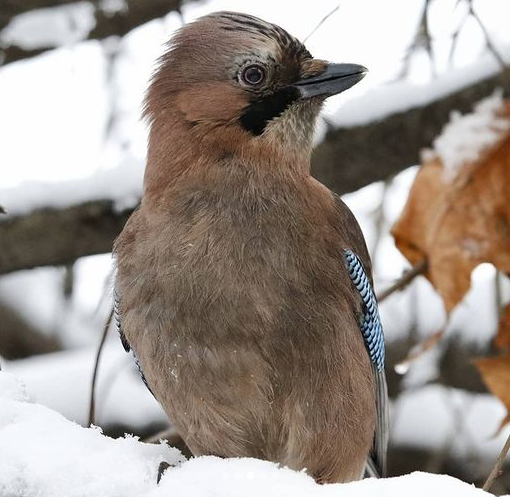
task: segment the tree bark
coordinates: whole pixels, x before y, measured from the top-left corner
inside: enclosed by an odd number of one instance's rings
[[[115,238],[129,217],[130,211],[116,212],[112,201],[106,200],[86,203],[62,209],[43,209],[37,210],[26,216],[10,218],[0,221],[0,275],[18,270],[51,265],[66,265],[83,256],[110,252]]]

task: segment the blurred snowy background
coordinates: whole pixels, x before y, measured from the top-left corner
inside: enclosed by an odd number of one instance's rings
[[[381,291],[401,275],[407,264],[394,245],[388,231],[402,209],[417,169],[420,149],[429,145],[454,110],[468,111],[476,101],[502,87],[508,95],[510,78],[502,66],[510,59],[510,4],[505,0],[365,0],[297,2],[235,0],[104,0],[98,1],[0,0],[0,204],[7,213],[0,216],[0,352],[2,368],[23,380],[32,399],[86,426],[94,358],[111,305],[112,262],[109,248],[140,196],[147,131],[140,119],[140,105],[154,62],[165,42],[180,25],[215,10],[244,11],[280,25],[304,40],[328,13],[332,13],[305,42],[314,57],[363,64],[371,70],[361,84],[328,102],[318,128],[314,171],[321,180],[341,194],[360,220],[374,261],[376,290]],[[509,431],[499,426],[506,412],[501,402],[488,393],[470,359],[490,349],[500,309],[510,296],[508,282],[486,263],[474,270],[472,290],[446,323],[442,302],[423,276],[382,302],[381,311],[388,344],[388,377],[391,399],[390,473],[395,475],[417,470],[447,473],[478,485],[485,479]],[[130,357],[124,353],[115,331],[111,329],[101,358],[97,390],[95,424],[114,437],[127,431],[145,438],[166,427],[165,416],[138,376]],[[403,362],[413,348],[446,327],[444,337],[413,360]],[[510,476],[503,476],[492,489],[500,494],[510,491]]]

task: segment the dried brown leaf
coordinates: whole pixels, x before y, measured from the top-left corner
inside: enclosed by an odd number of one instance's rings
[[[445,180],[443,166],[439,158],[432,159],[422,166],[412,187],[409,198],[401,216],[392,230],[396,246],[413,265],[425,259],[428,263],[426,275],[441,296],[448,313],[463,298],[470,286],[471,271],[482,262],[490,262],[505,273],[510,274],[510,132],[492,148],[484,152],[478,161],[464,165],[453,180]],[[501,113],[510,116],[510,102]]]

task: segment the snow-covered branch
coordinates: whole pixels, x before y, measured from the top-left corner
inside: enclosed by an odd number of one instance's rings
[[[452,109],[461,112],[469,112],[476,102],[493,93],[495,88],[502,88],[506,95],[510,94],[510,70],[486,78],[423,105],[419,105],[399,113],[394,113],[376,121],[352,127],[340,127],[330,130],[314,152],[312,170],[317,178],[338,193],[343,194],[360,188],[372,182],[386,179],[411,165],[420,163],[420,151],[429,146],[448,121]],[[405,102],[406,97],[403,93],[399,99]]]
[[[160,18],[172,11],[179,10],[183,0],[92,0],[88,1],[78,0],[11,0],[0,9],[0,65],[31,57],[60,46],[89,39],[102,39],[112,36],[123,36],[138,26],[155,19]]]
[[[96,196],[83,196],[90,190],[83,181],[80,185],[61,183],[52,188],[31,189],[30,199],[26,200],[27,185],[20,186],[24,194],[13,192],[12,197],[18,197],[24,201],[24,212],[18,212],[6,201],[4,190],[1,201],[11,216],[0,220],[0,274],[38,266],[67,264],[83,256],[109,252],[113,241],[122,228],[136,201],[132,198],[137,195],[131,182],[126,185],[130,202],[119,207],[118,198],[111,197],[108,190],[95,188]],[[467,111],[479,100],[500,87],[510,94],[510,76],[507,72],[491,76],[446,96],[440,96],[435,101],[384,117],[377,121],[352,127],[342,126],[329,131],[314,152],[312,167],[315,176],[338,193],[343,194],[388,177],[419,161],[420,150],[429,146],[448,120],[451,109]],[[54,198],[69,198],[69,192],[73,192],[75,205],[67,204],[55,206]],[[115,195],[123,195],[119,181],[100,181],[100,185],[115,185]],[[28,200],[32,205],[33,212],[26,214]],[[61,197],[54,188],[65,190],[67,194]],[[51,201],[43,197],[51,194]],[[38,201],[39,193],[43,195]]]

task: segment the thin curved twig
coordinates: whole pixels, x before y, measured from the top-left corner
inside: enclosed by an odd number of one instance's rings
[[[386,299],[388,297],[395,292],[403,289],[411,283],[414,279],[417,276],[425,273],[427,269],[428,265],[426,259],[425,259],[414,265],[409,269],[404,271],[403,275],[393,284],[389,287],[376,296],[379,303]]]
[[[430,4],[430,0],[425,0],[417,29],[412,41],[406,50],[403,60],[402,65],[398,79],[401,79],[408,74],[412,56],[419,49],[423,49],[427,52],[430,62],[431,73],[432,77],[436,77],[435,61],[428,19],[428,11]]]
[[[110,324],[112,320],[114,311],[113,304],[112,306],[107,319],[105,323],[101,338],[101,340],[96,354],[94,368],[92,377],[90,394],[89,403],[88,426],[94,424],[95,420],[95,393],[100,359],[101,355],[106,339]]]
[[[464,27],[467,20],[471,14],[468,7],[465,13],[456,29],[452,34],[452,39],[448,59],[448,63],[450,67],[453,67],[453,63],[454,57],[456,50],[459,37]],[[457,0],[455,8],[461,3],[461,0]]]
[[[475,19],[479,26],[485,38],[487,48],[497,61],[500,66],[502,70],[505,70],[508,66],[502,56],[496,48],[491,39],[489,35],[488,31],[486,27],[479,16],[474,9],[473,6],[472,0],[468,0],[469,14]]]
[[[305,38],[304,37],[303,43],[306,43],[307,40],[323,25],[328,18],[332,16],[335,12],[339,10],[340,6],[340,2],[338,5],[322,18],[319,22]]]
[[[505,443],[492,470],[484,484],[482,488],[483,490],[488,492],[495,480],[500,474],[502,466],[510,449],[510,433]]]

